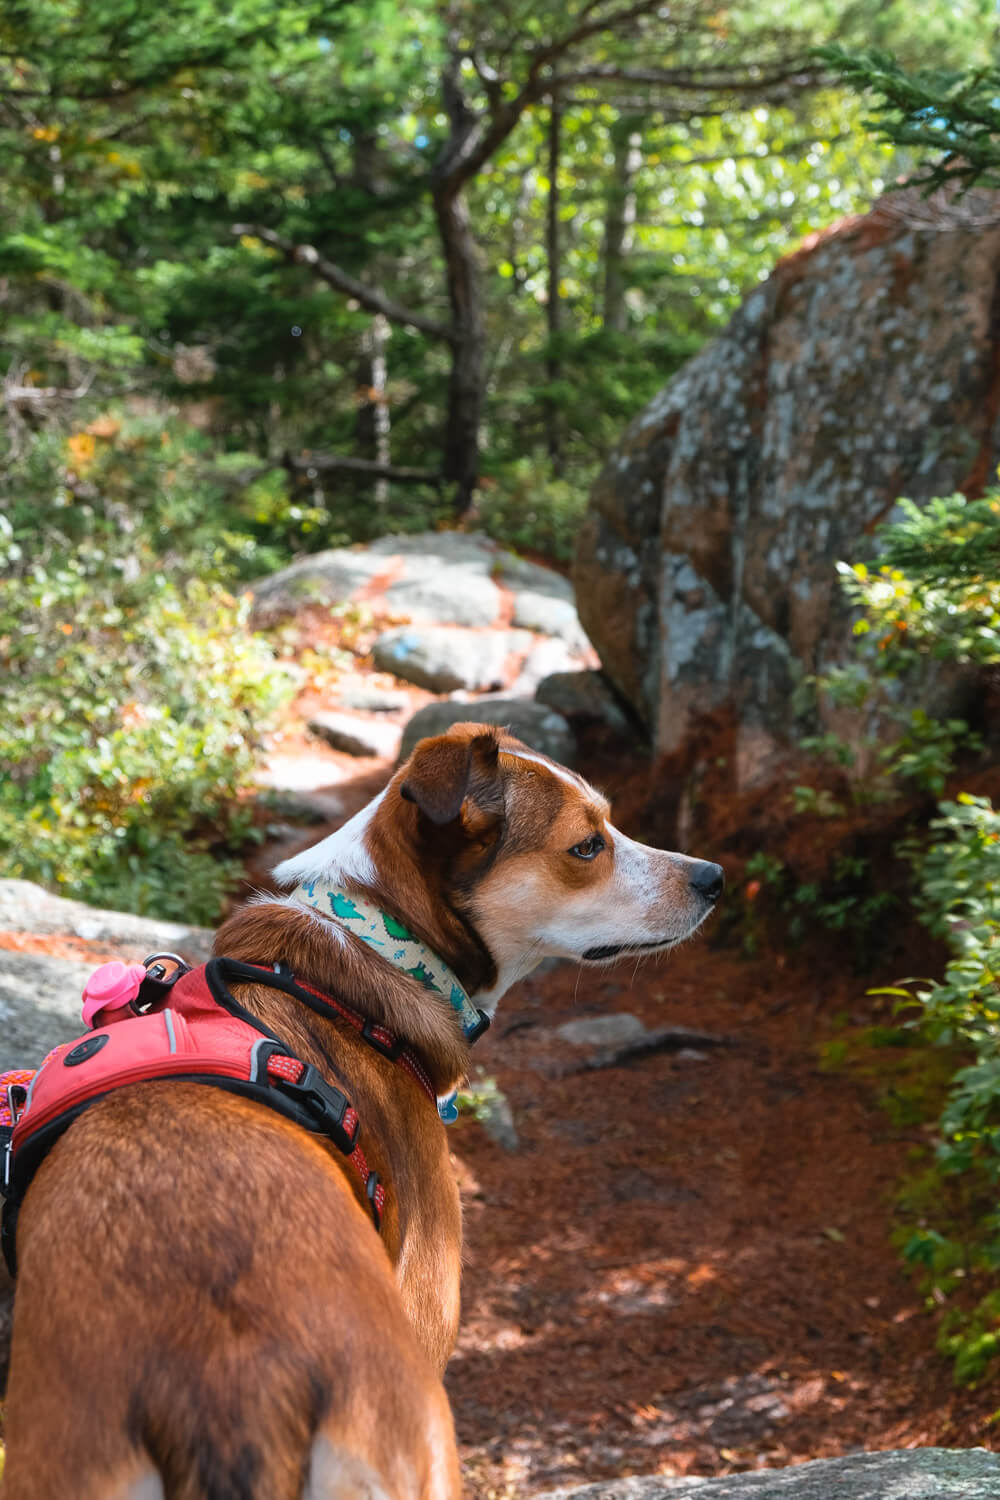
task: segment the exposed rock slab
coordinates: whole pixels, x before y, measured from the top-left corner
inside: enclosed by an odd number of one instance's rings
[[[1000,1457],[983,1449],[955,1450],[929,1448],[858,1454],[830,1460],[820,1460],[789,1468],[749,1472],[713,1479],[659,1476],[635,1477],[549,1491],[537,1500],[673,1500],[673,1496],[693,1494],[700,1500],[994,1500],[1000,1492]]]
[[[81,1016],[81,998],[83,986],[96,966],[95,962],[78,962],[38,955],[30,955],[0,950],[0,1072],[15,1068],[36,1068],[54,1046],[86,1031]]]
[[[453,532],[428,533],[385,536],[362,548],[336,548],[305,557],[252,585],[254,623],[267,626],[313,602],[331,606],[362,601],[418,623],[443,623],[469,627],[496,626],[502,615],[503,597],[499,583],[514,596],[515,625],[565,638],[577,651],[589,648],[576,612],[572,584],[559,573],[522,560],[482,534]]]
[[[386,714],[405,709],[410,704],[406,692],[372,686],[362,681],[338,685],[337,695],[339,703],[344,707],[359,712]]]
[[[525,590],[516,594],[514,602],[513,625],[545,635],[562,639],[576,653],[583,654],[589,649],[590,643],[580,621],[575,603],[546,593]]]
[[[500,618],[501,594],[491,576],[498,548],[485,537],[455,533],[385,536],[363,549],[332,549],[301,559],[253,585],[255,622],[268,625],[311,602],[335,605],[362,598],[379,599],[386,610],[420,621],[445,622],[469,626],[490,626]]]
[[[0,929],[16,932],[70,936],[122,950],[123,956],[141,958],[158,949],[175,950],[198,963],[210,957],[214,933],[208,929],[92,907],[82,902],[54,896],[42,887],[24,880],[4,879],[0,881]]]
[[[385,632],[374,643],[372,654],[376,667],[433,692],[444,693],[460,690],[475,691],[501,687],[506,675],[508,660],[515,652],[528,650],[532,637],[515,632],[480,632],[443,626],[405,626]]]
[[[543,639],[530,651],[522,664],[517,676],[507,690],[507,695],[513,697],[537,697],[537,690],[542,682],[554,674],[574,675],[580,659],[563,640],[557,638]]]
[[[849,624],[833,563],[870,552],[872,528],[890,517],[899,495],[920,502],[961,489],[974,494],[993,476],[1000,454],[996,289],[1000,275],[1000,195],[985,193],[933,212],[913,193],[889,196],[871,212],[815,237],[748,297],[723,334],[696,356],[633,422],[595,485],[573,570],[581,619],[613,683],[651,729],[657,750],[670,755],[692,746],[704,715],[722,713],[738,726],[734,772],[738,785],[766,779],[768,759],[791,719],[790,702],[797,679],[831,666],[850,646]]]
[[[575,750],[575,741],[567,721],[552,710],[529,700],[493,699],[471,701],[433,703],[418,711],[407,724],[400,749],[400,760],[406,759],[421,738],[445,733],[455,722],[480,722],[508,727],[513,735],[531,747],[563,763],[571,763]]]
[[[308,730],[335,749],[359,757],[376,757],[395,759],[399,748],[401,731],[398,726],[326,710],[315,713],[308,721]]]
[[[371,587],[380,573],[385,571],[385,558],[372,556],[368,551],[349,549],[331,549],[298,560],[272,575],[253,584],[253,623],[258,626],[270,625],[311,603],[335,605],[350,601],[356,594]]]

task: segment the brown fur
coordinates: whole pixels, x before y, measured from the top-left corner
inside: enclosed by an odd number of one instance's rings
[[[453,1500],[461,1491],[451,1418],[439,1378],[458,1332],[461,1212],[443,1130],[431,1101],[406,1072],[377,1053],[343,1020],[324,1016],[265,986],[248,984],[235,991],[242,1004],[349,1096],[360,1116],[364,1152],[388,1191],[381,1238],[371,1222],[360,1178],[336,1149],[264,1108],[205,1086],[164,1081],[125,1088],[96,1103],[69,1128],[40,1168],[21,1210],[3,1500],[159,1500],[347,1500]],[[387,790],[367,825],[364,844],[377,872],[371,885],[347,884],[374,899],[446,961],[469,992],[486,994],[514,973],[533,905],[517,898],[523,886],[556,914],[579,895],[605,908],[619,906],[605,799],[570,774],[541,764],[499,730],[469,723],[421,744]],[[395,969],[338,925],[294,902],[269,898],[236,912],[218,933],[216,951],[265,966],[284,959],[299,977],[389,1027],[418,1051],[439,1094],[448,1091],[467,1071],[467,1047],[451,1005]],[[690,890],[690,860],[658,854],[627,896],[684,931],[705,914]],[[593,860],[575,858],[572,847],[603,827],[610,846]],[[639,848],[621,839],[623,869]]]

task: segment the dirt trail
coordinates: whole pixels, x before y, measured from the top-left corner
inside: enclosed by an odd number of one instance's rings
[[[521,1138],[521,1151],[506,1153],[473,1121],[456,1127],[453,1143],[466,1204],[467,1261],[461,1338],[447,1377],[471,1491],[476,1497],[525,1495],[561,1483],[631,1473],[717,1474],[869,1448],[931,1444],[992,1446],[989,1419],[1000,1401],[998,1386],[955,1394],[946,1364],[933,1352],[933,1326],[889,1242],[893,1192],[917,1137],[891,1130],[881,1108],[847,1077],[819,1072],[816,1051],[834,1013],[857,1008],[861,981],[738,960],[697,941],[654,969],[623,967],[611,976],[566,967],[523,984],[508,997],[475,1060],[507,1094]],[[654,1027],[671,1021],[727,1034],[734,1045],[704,1055],[656,1054],[622,1067],[557,1076],[572,1051],[545,1033],[570,1014],[629,1010]]]

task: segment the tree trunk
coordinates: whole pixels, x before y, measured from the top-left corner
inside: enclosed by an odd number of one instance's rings
[[[548,188],[546,238],[547,264],[547,315],[548,349],[546,360],[546,376],[551,388],[561,379],[562,367],[558,342],[561,320],[560,284],[561,280],[560,205],[558,176],[560,159],[561,110],[558,98],[554,94],[550,100],[548,131]],[[551,394],[546,404],[546,442],[553,475],[558,477],[562,467],[562,425],[559,403]]]
[[[613,174],[607,190],[605,221],[605,267],[603,320],[605,328],[624,333],[627,327],[625,260],[632,243],[632,234],[636,213],[635,180],[642,163],[642,121],[635,116],[618,117],[611,128],[614,157]]]
[[[443,252],[452,319],[452,361],[449,381],[442,471],[446,482],[454,486],[455,515],[462,516],[471,508],[479,474],[479,448],[485,381],[486,335],[481,264],[479,250],[471,230],[467,203],[462,190],[444,181],[434,186],[434,205]]]
[[[390,436],[390,413],[386,393],[387,371],[386,348],[391,329],[386,317],[376,313],[363,337],[361,358],[358,367],[358,414],[356,427],[358,455],[370,459],[383,470],[391,467]],[[385,506],[389,499],[389,480],[383,474],[375,478],[373,496],[376,506]]]

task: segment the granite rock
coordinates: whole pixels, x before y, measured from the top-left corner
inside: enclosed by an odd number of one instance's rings
[[[854,1454],[840,1458],[815,1461],[790,1468],[760,1470],[716,1478],[648,1476],[557,1489],[538,1496],[536,1500],[670,1500],[679,1495],[692,1495],[698,1500],[994,1500],[1000,1493],[1000,1456],[983,1449],[959,1450],[930,1448]]]
[[[404,626],[385,632],[376,639],[371,655],[377,668],[433,692],[444,693],[460,690],[473,691],[498,688],[504,683],[510,656],[529,649],[532,637],[520,632],[499,631],[483,632],[443,626]]]
[[[708,715],[737,724],[736,759],[762,777],[788,723],[795,682],[829,667],[848,652],[851,628],[833,563],[872,555],[872,529],[892,517],[899,495],[921,503],[936,495],[980,492],[1000,461],[998,330],[994,309],[1000,270],[1000,194],[982,192],[934,207],[909,190],[891,194],[868,213],[813,237],[748,296],[723,333],[701,351],[633,422],[596,483],[581,533],[573,573],[581,619],[612,682],[649,728],[657,750],[668,757],[692,745]]]
[[[417,712],[406,726],[400,750],[400,760],[406,759],[420,739],[445,733],[455,722],[478,722],[508,727],[513,735],[532,748],[564,764],[571,763],[575,752],[575,740],[566,720],[552,710],[527,700],[488,699],[471,702],[447,702],[430,704]]]
[[[398,725],[326,710],[315,713],[308,721],[308,730],[336,750],[359,757],[371,757],[395,759],[398,751],[401,731]]]

